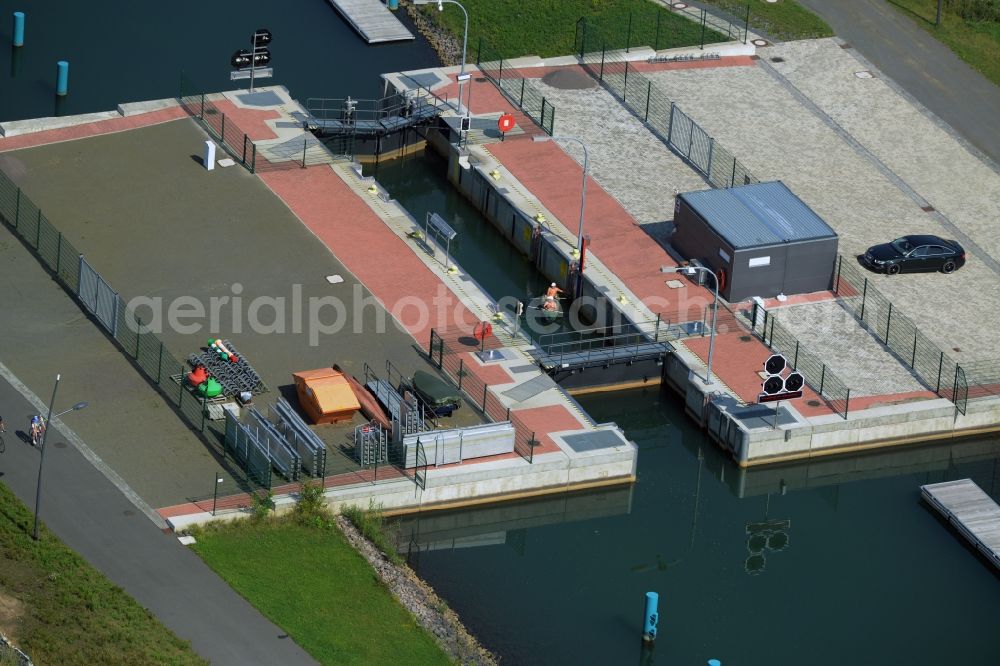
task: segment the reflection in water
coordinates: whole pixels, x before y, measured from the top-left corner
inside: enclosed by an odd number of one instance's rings
[[[630,510],[633,487],[628,485],[608,489],[562,494],[543,498],[494,504],[472,509],[453,511],[440,511],[402,516],[394,530],[398,552],[407,554],[412,564],[422,551],[468,548],[489,545],[508,545],[515,553],[523,555],[525,530],[543,526],[627,514]]]
[[[579,397],[579,401],[596,421],[616,420],[641,449],[630,510],[508,528],[503,521],[474,520],[479,526],[464,533],[463,512],[449,512],[447,519],[457,531],[424,537],[427,517],[421,519],[417,572],[431,583],[487,646],[499,652],[506,663],[529,664],[704,664],[709,657],[746,666],[800,663],[814,665],[1000,663],[1000,645],[991,637],[1000,599],[996,575],[920,502],[919,484],[969,476],[996,496],[998,441],[962,442],[741,472],[690,424],[673,394],[651,389]],[[660,594],[660,621],[655,650],[644,651],[640,642],[644,593],[651,590]],[[496,542],[468,548],[446,546],[479,535],[492,534]]]

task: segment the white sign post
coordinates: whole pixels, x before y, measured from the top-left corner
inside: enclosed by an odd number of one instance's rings
[[[215,167],[215,161],[216,147],[213,141],[209,140],[206,140],[203,161],[206,170],[213,170]]]

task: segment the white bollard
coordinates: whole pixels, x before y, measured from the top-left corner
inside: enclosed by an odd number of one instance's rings
[[[203,163],[207,170],[213,170],[215,167],[215,161],[216,147],[213,141],[207,140],[205,143],[205,149]]]

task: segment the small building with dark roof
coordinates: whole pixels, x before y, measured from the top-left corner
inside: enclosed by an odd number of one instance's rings
[[[781,182],[777,181],[728,188],[682,193],[676,197],[674,216],[675,230],[670,242],[683,257],[711,269],[719,279],[719,294],[729,302],[738,302],[754,296],[765,298],[782,294],[796,294],[827,290],[831,285],[838,248],[838,237],[835,231]],[[711,287],[711,279],[707,277],[705,285]]]

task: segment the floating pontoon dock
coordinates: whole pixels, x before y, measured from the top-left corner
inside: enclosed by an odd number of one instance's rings
[[[921,493],[925,500],[940,513],[985,556],[1000,568],[1000,506],[983,491],[976,483],[969,479],[958,480],[921,486]]]
[[[328,0],[337,10],[368,43],[377,43],[410,40],[414,39],[414,35],[397,19],[381,0]]]

